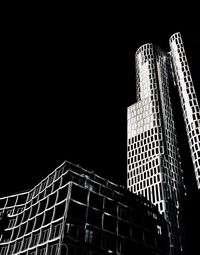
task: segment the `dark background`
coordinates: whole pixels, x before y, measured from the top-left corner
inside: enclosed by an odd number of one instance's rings
[[[128,106],[136,102],[135,97],[135,70],[134,55],[138,47],[145,43],[152,42],[160,45],[164,50],[169,51],[168,40],[172,34],[179,31],[182,35],[192,75],[198,96],[200,95],[199,61],[200,55],[200,34],[197,22],[186,16],[180,17],[173,13],[168,13],[165,17],[161,11],[150,12],[146,15],[137,8],[132,9],[132,14],[126,14],[119,10],[87,6],[76,8],[39,6],[36,8],[28,7],[19,12],[8,8],[2,22],[1,41],[1,106],[0,110],[1,120],[0,195],[2,196],[32,188],[36,184],[65,160],[70,161],[122,185],[126,185],[126,149],[127,127],[126,111]],[[190,195],[189,205],[195,204],[198,199],[193,196],[196,191],[193,173],[186,166],[185,176]],[[179,122],[178,133],[182,132],[182,126]],[[183,154],[187,156],[187,151],[183,150]],[[189,221],[189,225],[196,223]],[[188,220],[192,215],[187,216]]]
[[[126,183],[126,132],[127,128],[126,117],[127,106],[135,103],[135,70],[134,55],[138,47],[147,42],[158,43],[164,50],[169,51],[168,39],[174,32],[181,31],[193,78],[199,95],[199,82],[200,33],[194,29],[194,24],[186,26],[181,22],[159,26],[158,22],[151,20],[147,23],[138,24],[137,17],[124,20],[118,15],[93,14],[87,15],[76,13],[69,18],[67,14],[59,13],[57,9],[53,12],[36,12],[6,17],[4,21],[1,52],[2,62],[1,108],[0,112],[1,116],[1,163],[0,194],[7,194],[31,188],[66,159],[122,184]]]

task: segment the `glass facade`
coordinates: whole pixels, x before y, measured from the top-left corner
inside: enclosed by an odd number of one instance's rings
[[[170,39],[170,44],[172,63],[176,79],[175,78],[175,82],[178,88],[179,95],[181,103],[184,120],[189,144],[194,170],[197,183],[198,189],[200,189],[200,109],[195,90],[190,71],[185,52],[182,39],[180,33],[175,33],[177,34],[172,35]]]
[[[137,102],[129,107],[127,111],[128,124],[127,129],[128,134],[127,149],[128,158],[127,173],[127,186],[130,191],[134,193],[143,195],[155,205],[157,206],[161,214],[163,214],[169,223],[171,254],[181,254],[183,251],[184,235],[183,226],[183,198],[185,191],[183,180],[183,172],[181,166],[181,162],[177,140],[175,125],[173,114],[173,106],[170,99],[171,91],[178,86],[189,142],[198,184],[199,186],[199,148],[200,144],[199,139],[199,109],[187,63],[181,38],[179,32],[170,38],[170,43],[171,51],[167,53],[154,44],[146,44],[140,47],[136,53],[136,78]]]
[[[119,186],[78,166],[74,165],[69,162],[65,162],[60,166],[46,178],[30,191],[6,197],[0,198],[0,208],[1,220],[0,223],[4,230],[0,234],[0,255],[12,255],[16,254],[25,255],[47,255],[64,255],[68,254],[73,255],[78,254],[82,255],[111,254],[125,255],[132,254],[150,254],[169,255],[169,243],[167,226],[167,222],[154,205],[146,199],[130,192]],[[1,222],[4,221],[4,226]]]

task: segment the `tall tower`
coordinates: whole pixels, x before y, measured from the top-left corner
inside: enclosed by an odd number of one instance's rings
[[[128,172],[127,185],[129,190],[135,193],[140,194],[146,197],[156,205],[161,213],[163,213],[169,224],[170,244],[171,254],[183,254],[184,233],[183,228],[183,217],[182,212],[184,188],[182,172],[178,146],[170,96],[170,90],[174,85],[174,78],[171,61],[171,54],[164,51],[157,46],[149,43],[142,46],[136,51],[136,74],[137,102],[128,108],[128,140],[127,144],[128,148]]]
[[[184,48],[182,40],[180,33],[176,33],[170,37],[170,44],[172,63],[175,75],[175,82],[178,88],[178,91],[181,103],[182,110],[189,144],[191,155],[192,160],[198,189],[200,189],[200,109],[192,79]]]

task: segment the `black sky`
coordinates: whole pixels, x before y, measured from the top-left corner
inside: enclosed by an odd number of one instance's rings
[[[139,24],[136,18],[125,20],[119,14],[87,13],[75,13],[69,17],[67,12],[66,14],[47,10],[46,12],[37,12],[18,15],[14,18],[7,16],[3,22],[2,43],[3,41],[2,55],[1,118],[1,165],[0,194],[3,195],[31,188],[66,159],[98,174],[118,183],[125,184],[126,176],[126,108],[131,104],[135,103],[134,56],[136,49],[144,43],[151,42],[158,44],[168,52],[168,39],[174,32],[181,31],[194,80],[199,94],[199,85],[198,61],[200,54],[200,33],[194,29],[177,22],[160,27],[157,22],[149,20],[148,26],[144,23]]]

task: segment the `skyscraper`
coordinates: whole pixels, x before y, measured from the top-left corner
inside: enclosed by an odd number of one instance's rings
[[[170,51],[173,66],[174,74],[174,81],[176,86],[177,86],[180,99],[186,129],[190,151],[198,189],[200,189],[200,109],[195,90],[190,71],[185,52],[182,40],[180,33],[175,33],[177,34],[172,35],[169,41],[170,45],[171,53]]]
[[[172,105],[170,97],[172,90],[178,88],[186,129],[198,187],[199,187],[200,146],[199,123],[199,108],[186,57],[181,38],[180,33],[176,33],[170,39],[170,45],[171,51],[167,53],[157,46],[150,43],[144,45],[139,48],[136,53],[136,78],[137,102],[128,108],[128,137],[127,145],[128,149],[127,184],[128,189],[134,193],[141,194],[158,206],[160,213],[164,214],[169,224],[171,254],[180,254],[183,250],[184,237],[183,224],[183,195],[185,191],[183,180],[183,172],[181,166],[181,162],[177,140],[173,111],[174,105]]]

